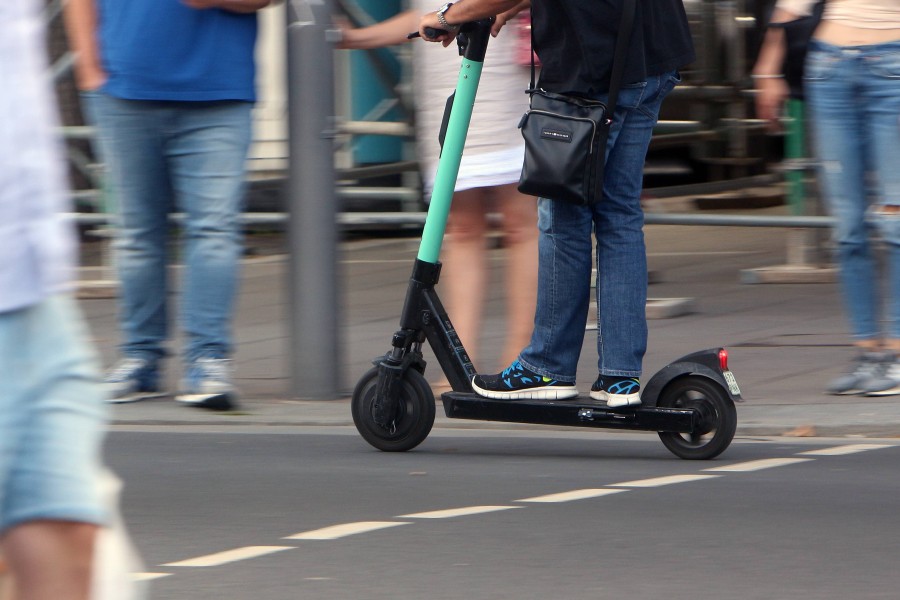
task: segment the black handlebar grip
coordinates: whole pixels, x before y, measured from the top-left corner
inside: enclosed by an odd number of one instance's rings
[[[449,33],[448,31],[442,29],[438,29],[426,27],[425,32],[429,39],[433,39],[441,35]],[[420,33],[418,31],[407,34],[407,39],[413,39],[417,37],[420,37]]]

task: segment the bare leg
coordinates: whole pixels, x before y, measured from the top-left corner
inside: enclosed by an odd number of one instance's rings
[[[487,220],[487,195],[485,189],[471,189],[455,193],[447,225],[440,283],[441,296],[456,330],[476,368],[481,325],[488,281],[488,265],[486,248]]]
[[[505,255],[505,288],[507,312],[507,332],[503,351],[501,356],[503,368],[511,363],[530,342],[533,329],[537,290],[538,260],[537,202],[535,198],[521,194],[514,183],[495,188],[499,207],[502,213]]]
[[[5,560],[0,555],[0,599],[5,600],[15,600],[15,592],[11,575]]]
[[[16,593],[15,600],[89,600],[95,538],[98,529],[96,525],[68,521],[42,520],[24,523],[9,530],[0,541],[4,556],[14,581]]]
[[[870,340],[859,340],[853,343],[860,351],[867,352],[878,352],[883,349],[883,345],[881,339],[872,339]]]

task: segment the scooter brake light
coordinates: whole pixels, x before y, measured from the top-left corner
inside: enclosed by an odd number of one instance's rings
[[[722,348],[718,352],[718,356],[720,367],[723,371],[728,371],[728,353],[726,349]]]

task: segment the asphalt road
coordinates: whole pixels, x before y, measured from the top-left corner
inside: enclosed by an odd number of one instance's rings
[[[699,462],[678,460],[662,446],[655,434],[613,434],[577,431],[435,430],[417,450],[400,454],[381,453],[368,446],[351,427],[187,426],[176,429],[142,426],[116,428],[107,441],[107,461],[125,482],[124,511],[130,531],[145,560],[152,598],[190,600],[373,599],[692,599],[705,598],[768,599],[897,599],[900,580],[895,558],[900,554],[899,478],[895,477],[900,445],[897,440],[806,438],[738,438],[717,461]]]

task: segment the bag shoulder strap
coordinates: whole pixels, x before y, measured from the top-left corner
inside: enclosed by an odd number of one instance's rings
[[[634,24],[636,5],[637,0],[624,0],[619,32],[617,37],[613,60],[607,106],[607,112],[610,123],[617,103],[619,90],[621,86],[627,52]],[[534,30],[533,22],[530,30],[531,40],[531,73],[529,90],[534,90],[536,83],[536,67],[534,49]]]

